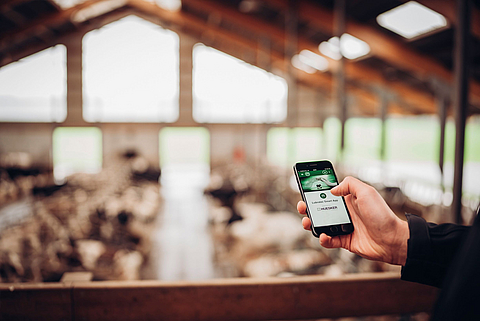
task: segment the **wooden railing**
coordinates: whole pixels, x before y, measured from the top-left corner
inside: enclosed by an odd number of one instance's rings
[[[306,276],[302,277],[254,279],[249,278],[227,279],[219,279],[197,282],[123,281],[79,282],[29,284],[0,284],[0,320],[7,320],[140,320],[290,320],[397,314],[407,314],[421,312],[428,312],[432,309],[438,290],[432,287],[401,281],[396,273],[349,274],[336,278],[329,278],[321,276]]]

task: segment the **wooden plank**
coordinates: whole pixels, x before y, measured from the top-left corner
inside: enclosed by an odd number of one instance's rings
[[[168,283],[150,282],[138,283],[101,282],[77,285],[73,292],[74,302],[75,320],[131,320],[135,319],[146,320],[289,320],[412,313],[430,311],[437,294],[437,289],[399,280],[398,274],[382,274],[350,275],[334,279],[317,276],[286,279],[273,278],[269,279],[228,279],[194,283]]]
[[[335,278],[320,276],[256,279],[252,278],[218,279],[199,282],[123,281],[55,283],[27,284],[0,284],[0,320],[182,320],[287,320],[415,313],[431,311],[439,290],[432,287],[401,281],[397,273],[370,273],[368,274],[353,274]]]
[[[72,287],[57,283],[41,283],[37,284],[0,284],[0,320],[72,320]]]

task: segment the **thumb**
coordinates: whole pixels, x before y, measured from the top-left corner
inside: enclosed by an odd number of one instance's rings
[[[354,196],[356,196],[357,191],[361,188],[362,182],[350,176],[347,176],[340,184],[335,187],[331,189],[331,193],[336,196],[346,196],[350,194]]]
[[[338,236],[334,237],[329,236],[324,233],[322,233],[319,239],[320,245],[326,248],[340,248],[341,246],[341,242],[339,237]]]

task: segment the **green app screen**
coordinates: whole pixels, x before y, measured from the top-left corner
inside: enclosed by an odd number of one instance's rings
[[[307,204],[313,223],[314,227],[326,226],[351,223],[346,210],[345,205],[341,197],[335,196],[329,190],[338,185],[338,184],[332,168],[328,168],[320,170],[311,170],[299,171],[298,174],[302,188],[304,192]]]

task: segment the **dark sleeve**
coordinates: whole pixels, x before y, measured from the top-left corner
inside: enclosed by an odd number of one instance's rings
[[[458,249],[462,243],[470,227],[452,224],[442,224],[438,225],[431,223],[427,223],[423,218],[410,214],[406,214],[410,232],[410,237],[408,241],[407,259],[405,265],[402,269],[401,279],[439,287],[441,287],[446,273]]]

